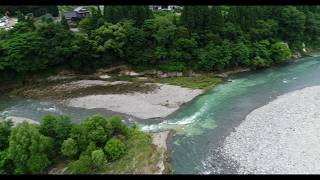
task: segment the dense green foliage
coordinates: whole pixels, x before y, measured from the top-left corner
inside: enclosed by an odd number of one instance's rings
[[[104,149],[108,158],[109,159],[113,161],[118,160],[125,152],[125,146],[123,142],[121,142],[121,140],[113,138],[108,141],[105,146]]]
[[[37,126],[26,122],[23,122],[16,127],[12,129],[9,140],[9,146],[7,151],[8,158],[12,160],[14,164],[14,173],[18,174],[33,173],[45,173],[46,168],[50,165],[50,159],[49,161],[50,152],[53,148],[53,139],[45,136],[40,133]]]
[[[45,14],[49,13],[53,16],[56,17],[59,15],[59,11],[57,6],[0,6],[0,14],[4,14],[8,11],[10,14],[11,15],[17,15],[15,14],[19,11],[23,13],[24,14],[32,13],[35,17],[38,17]]]
[[[150,18],[152,14],[151,11],[148,6],[110,6],[106,5],[105,7],[104,5],[103,15],[106,21],[112,23],[116,23],[124,19],[133,19],[134,21],[137,25],[141,25],[143,24],[145,19]]]
[[[71,29],[70,28],[66,18],[64,17],[66,16],[62,16],[61,21],[61,25],[67,30]]]
[[[100,150],[96,150],[91,153],[91,158],[94,164],[97,168],[102,167],[105,161],[105,155],[102,149],[98,149]]]
[[[131,135],[137,129],[129,127],[122,122],[120,117],[117,116],[107,119],[99,115],[86,118],[81,124],[73,124],[68,117],[62,116],[55,116],[49,115],[44,117],[40,124],[30,124],[26,122],[21,123],[14,127],[10,121],[0,121],[0,141],[1,145],[0,154],[0,174],[38,174],[47,173],[49,166],[54,164],[59,159],[64,159],[69,161],[68,170],[69,173],[87,173],[100,170],[105,167],[108,159],[114,162],[124,156],[126,152],[126,144]]]
[[[60,116],[58,117],[50,115],[46,115],[42,120],[40,126],[40,133],[42,133],[44,135],[52,138],[55,139],[55,144],[57,144],[57,146],[61,146],[62,142],[68,137],[72,126],[72,122],[71,122],[70,118],[69,118],[65,116]]]
[[[78,148],[76,143],[72,138],[68,138],[68,139],[64,141],[61,147],[61,150],[62,154],[70,158],[75,157],[78,152]]]
[[[35,23],[34,17],[25,17],[18,13],[19,22],[14,28],[8,31],[0,30],[0,71],[21,73],[34,72],[53,67],[61,66],[85,72],[89,72],[98,68],[120,64],[124,64],[144,69],[153,68],[168,72],[173,71],[185,71],[192,70],[197,71],[214,72],[241,67],[259,68],[271,66],[285,61],[290,58],[292,54],[303,51],[304,47],[308,49],[319,47],[320,23],[320,10],[318,6],[209,6],[184,6],[181,15],[174,12],[153,12],[146,6],[104,6],[103,10],[95,8],[91,8],[91,15],[79,22],[80,32],[71,32],[64,17],[61,22],[46,20]]]
[[[7,148],[9,144],[9,137],[11,130],[11,126],[12,128],[13,124],[11,121],[4,121],[0,119],[1,120],[0,123],[0,151],[1,151]]]

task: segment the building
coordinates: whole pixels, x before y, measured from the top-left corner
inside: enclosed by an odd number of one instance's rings
[[[4,29],[7,30],[12,29],[15,24],[17,23],[17,19],[15,18],[10,18],[7,16],[2,16],[4,17],[0,18],[0,29]]]
[[[88,9],[84,7],[81,6],[75,9],[74,10],[75,14],[76,12],[77,17],[82,18],[83,18],[87,17],[90,13]]]
[[[182,7],[177,5],[152,5],[151,4],[150,9],[155,11],[160,10],[164,10],[171,11],[177,9],[182,9]]]
[[[67,19],[68,23],[72,23],[77,22],[86,17],[90,14],[89,10],[86,8],[82,6],[80,6],[73,10],[74,11],[64,13],[64,17]]]

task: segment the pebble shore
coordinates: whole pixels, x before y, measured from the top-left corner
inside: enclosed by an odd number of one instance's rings
[[[320,174],[320,86],[313,86],[282,95],[270,103],[251,112],[241,124],[227,137],[221,149],[224,156],[230,158],[239,164],[238,173],[243,174]]]

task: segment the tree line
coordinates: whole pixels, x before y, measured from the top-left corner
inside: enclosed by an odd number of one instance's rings
[[[0,6],[0,14],[4,14],[3,15],[7,12],[9,12],[10,16],[14,16],[17,15],[17,12],[22,12],[20,13],[27,14],[31,13],[36,17],[38,17],[46,14],[49,13],[54,17],[58,17],[59,15],[59,11],[57,6]]]
[[[36,22],[32,17],[21,17],[17,25],[9,31],[0,31],[0,70],[15,72],[30,72],[42,70],[57,66],[62,66],[81,71],[87,71],[118,64],[123,64],[142,69],[155,68],[165,71],[185,71],[189,70],[209,72],[221,71],[240,67],[261,68],[284,62],[291,57],[292,53],[303,52],[304,48],[310,49],[319,48],[320,21],[319,6],[184,6],[180,15],[173,12],[152,12],[148,6],[104,6],[103,9],[95,8],[91,9],[91,15],[79,22],[80,32],[75,33],[69,30],[69,26],[64,18],[58,23],[48,19]]]

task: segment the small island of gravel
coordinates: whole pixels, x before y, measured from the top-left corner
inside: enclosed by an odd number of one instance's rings
[[[320,173],[320,86],[313,86],[282,95],[268,104],[251,112],[242,123],[226,139],[221,150],[224,155],[238,163],[239,167],[238,173],[243,174],[299,174]]]

